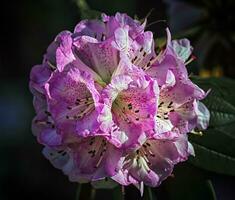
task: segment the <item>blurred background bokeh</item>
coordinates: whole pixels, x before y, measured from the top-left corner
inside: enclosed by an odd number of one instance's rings
[[[51,199],[61,200],[66,199],[74,199],[77,185],[68,181],[67,177],[60,171],[54,168],[41,154],[42,146],[38,144],[31,132],[31,121],[34,115],[32,104],[32,96],[28,90],[29,74],[32,66],[40,63],[48,45],[60,31],[65,30],[72,31],[75,25],[83,18],[89,15],[96,15],[97,11],[112,14],[118,11],[127,13],[131,16],[142,19],[148,15],[148,24],[147,29],[153,31],[156,41],[160,43],[165,36],[165,27],[169,26],[174,38],[188,37],[194,47],[194,54],[197,59],[189,65],[189,71],[193,74],[208,77],[212,76],[217,77],[223,76],[233,78],[235,77],[235,44],[235,14],[235,0],[229,0],[132,0],[88,0],[84,8],[84,1],[66,0],[25,0],[15,1],[1,1],[1,8],[0,67],[0,92],[0,200],[26,199],[24,200]],[[173,177],[171,177],[158,188],[153,190],[158,200],[179,199],[209,199],[215,194],[219,200],[230,200],[234,199],[235,178],[231,176],[211,172],[194,167],[189,162],[177,166]],[[113,192],[100,189],[97,193],[97,199],[114,199]],[[126,199],[140,199],[137,189],[131,187],[126,190]],[[89,200],[89,188],[86,184],[82,193],[82,200]],[[87,6],[94,11],[88,10]]]

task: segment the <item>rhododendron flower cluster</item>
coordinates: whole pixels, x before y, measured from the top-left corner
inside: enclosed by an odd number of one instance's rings
[[[33,105],[36,111],[36,115],[32,123],[33,134],[37,137],[38,142],[44,145],[43,154],[55,167],[60,169],[68,176],[71,181],[96,183],[103,180],[112,180],[124,186],[133,184],[143,191],[143,185],[156,187],[172,173],[174,165],[187,159],[189,155],[194,155],[193,147],[188,141],[187,134],[195,129],[207,129],[209,118],[209,110],[199,101],[206,97],[206,93],[191,81],[188,76],[186,65],[191,58],[192,48],[188,39],[171,40],[170,32],[166,28],[167,40],[165,48],[156,52],[152,32],[145,30],[146,21],[142,23],[118,12],[115,16],[108,16],[102,13],[102,20],[83,20],[75,28],[74,32],[62,31],[49,46],[43,60],[42,64],[33,67],[30,76],[30,89],[34,97]]]

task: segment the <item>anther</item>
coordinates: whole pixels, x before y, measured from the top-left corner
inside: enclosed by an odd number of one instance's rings
[[[167,108],[171,108],[171,107],[173,103],[172,100],[167,107]]]
[[[132,60],[132,63],[136,61],[137,57],[136,55]]]
[[[102,32],[101,41],[104,41],[105,37],[105,34],[103,33]]]
[[[45,114],[49,116],[51,116],[51,113],[49,111],[45,111]]]
[[[151,146],[147,141],[146,144],[147,146]]]
[[[69,110],[72,110],[72,107],[71,106],[67,106],[68,111]]]

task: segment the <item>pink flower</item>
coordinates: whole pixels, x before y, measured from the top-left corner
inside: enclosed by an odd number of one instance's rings
[[[118,173],[111,178],[123,185],[127,185],[132,184],[136,185],[140,190],[143,194],[143,183],[149,186],[154,187],[160,185],[162,181],[168,177],[172,173],[174,165],[182,161],[187,160],[187,157],[191,154],[193,154],[192,147],[190,143],[188,143],[187,136],[188,135],[182,134],[175,139],[169,139],[167,134],[160,138],[162,139],[153,137],[147,139],[142,145],[139,149],[123,154],[122,158],[119,163],[119,169]]]
[[[74,32],[65,31],[59,34],[48,48],[41,65],[33,66],[30,76],[30,89],[34,97],[34,104],[36,115],[32,123],[32,130],[38,141],[45,146],[43,154],[56,168],[60,169],[68,176],[71,181],[84,182],[106,180],[106,178],[112,179],[123,185],[135,184],[142,192],[144,184],[154,187],[158,185],[171,174],[174,165],[187,159],[190,154],[194,154],[193,149],[187,138],[187,133],[195,128],[202,129],[207,128],[209,119],[209,110],[199,101],[205,97],[206,93],[188,79],[186,65],[193,49],[187,39],[171,41],[170,33],[167,28],[168,39],[166,49],[156,55],[154,47],[153,33],[144,30],[146,22],[142,23],[118,12],[115,16],[102,15],[102,21],[94,20],[83,20],[75,28]]]

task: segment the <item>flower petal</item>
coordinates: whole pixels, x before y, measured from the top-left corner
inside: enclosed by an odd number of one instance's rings
[[[103,179],[107,176],[112,176],[117,173],[116,172],[115,170],[121,156],[122,152],[120,151],[115,147],[111,144],[110,144],[102,137],[99,136],[95,137],[90,137],[83,139],[79,145],[74,146],[73,151],[75,157],[76,163],[76,165],[79,170],[80,174],[82,174],[86,176],[90,176],[91,180],[98,180]]]
[[[128,138],[128,142],[126,143],[141,141],[137,138],[145,138],[144,136],[146,132],[152,130],[154,127],[155,122],[153,118],[156,112],[157,105],[158,91],[158,87],[156,82],[152,80],[148,80],[143,77],[143,79],[135,80],[128,76],[124,75],[114,76],[109,85],[104,89],[103,93],[103,97],[106,104],[110,105],[111,111],[109,111],[113,113],[112,118],[114,122],[120,130],[125,132]],[[131,133],[135,132],[135,134]]]
[[[79,38],[74,43],[74,44],[76,48],[76,56],[83,62],[88,66],[94,70],[105,82],[109,82],[113,72],[118,65],[118,51],[114,48],[113,48],[111,44],[112,40],[110,39],[103,42],[98,42],[94,40],[93,41],[88,38],[88,37],[83,36]]]
[[[77,24],[74,30],[74,37],[83,36],[89,36],[98,39],[100,41],[102,40],[103,34],[107,34],[106,33],[105,27],[103,22],[96,20],[83,20]]]
[[[74,60],[75,60],[75,58],[72,51],[72,45],[73,41],[72,40],[71,33],[67,31],[60,34],[59,41],[60,45],[59,46],[56,50],[56,58],[57,68],[60,72],[63,71],[64,67],[68,64]]]
[[[208,127],[210,118],[210,113],[206,106],[203,103],[199,102],[198,101],[196,110],[197,120],[197,128],[201,129],[199,130],[204,130]]]
[[[184,62],[188,59],[191,54],[193,49],[191,45],[190,46],[190,41],[187,39],[182,39],[178,40],[173,40],[171,43],[171,45],[174,51],[177,55],[179,59],[180,59]]]
[[[68,69],[66,71],[55,73],[49,82],[47,88],[47,99],[52,116],[56,123],[62,131],[67,130],[74,129],[73,132],[82,135],[86,135],[90,132],[96,131],[99,127],[98,123],[97,118],[99,111],[99,94],[95,87],[94,82],[91,77],[88,73],[82,72],[74,66],[70,64]]]

